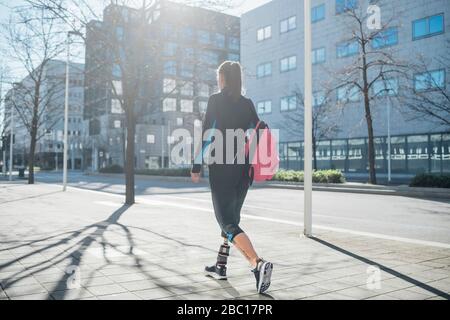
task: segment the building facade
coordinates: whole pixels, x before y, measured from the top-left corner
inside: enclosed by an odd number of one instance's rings
[[[167,1],[158,1],[152,11],[152,17],[145,28],[144,47],[145,64],[144,69],[144,90],[140,91],[139,114],[137,118],[135,162],[136,169],[149,169],[180,166],[170,161],[170,151],[175,142],[170,134],[174,129],[185,128],[192,132],[195,119],[199,119],[205,111],[208,98],[216,89],[216,69],[222,61],[240,59],[240,20],[236,17],[201,8],[177,4]],[[89,138],[91,142],[91,156],[87,156],[88,167],[96,170],[113,165],[123,166],[124,162],[126,129],[124,127],[124,112],[117,97],[122,89],[124,75],[118,62],[107,58],[109,49],[98,39],[106,34],[107,43],[114,43],[107,38],[114,37],[118,51],[124,46],[134,45],[128,40],[137,28],[131,21],[139,16],[139,12],[128,7],[109,6],[104,10],[103,21],[92,21],[87,33],[86,70],[85,118],[89,123]]]
[[[64,112],[65,102],[66,62],[58,60],[51,60],[45,65],[44,77],[41,82],[40,95],[41,103],[38,112],[39,117],[35,158],[35,166],[48,170],[62,169],[63,165]],[[26,77],[7,92],[4,102],[5,110],[3,125],[8,136],[11,131],[12,115],[14,119],[14,132],[15,140],[13,148],[14,152],[13,162],[15,167],[27,167],[31,137],[28,129],[32,118],[32,105],[30,93],[34,92],[35,82]],[[83,148],[85,141],[83,114],[84,98],[84,64],[76,63],[71,63],[69,71],[69,107],[68,130],[68,169],[81,169],[83,165]],[[13,105],[17,106],[13,112]]]
[[[370,44],[370,50],[389,53],[400,63],[414,63],[419,60],[424,61],[427,71],[423,73],[407,69],[405,77],[393,76],[385,80],[386,87],[393,88],[386,94],[381,94],[380,81],[374,84],[372,90],[379,90],[380,94],[372,94],[371,107],[374,129],[377,173],[387,173],[388,123],[391,137],[391,159],[392,173],[410,175],[422,172],[444,173],[450,171],[450,128],[415,114],[403,105],[401,97],[415,94],[416,90],[433,90],[435,85],[449,93],[449,64],[443,65],[442,61],[449,57],[449,30],[450,3],[445,0],[384,1],[362,0],[312,0],[312,12],[313,103],[315,112],[326,100],[330,110],[321,124],[329,133],[317,137],[316,156],[317,169],[335,168],[344,171],[349,175],[365,175],[368,169],[367,158],[367,129],[362,96],[349,87],[339,87],[339,81],[345,84],[346,76],[342,71],[355,64],[361,58],[359,45],[351,41],[354,27],[345,16],[346,10],[353,8],[364,15],[369,5],[376,4],[380,7],[383,30]],[[280,152],[282,168],[303,169],[303,134],[302,93],[304,86],[304,23],[303,1],[289,0],[274,0],[241,16],[241,61],[245,69],[247,95],[253,99],[261,117],[274,128],[280,128]],[[426,77],[432,78],[434,84],[427,88]],[[368,74],[373,80],[376,75]]]

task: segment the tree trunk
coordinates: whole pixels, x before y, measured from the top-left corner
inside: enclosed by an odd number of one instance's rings
[[[28,160],[29,171],[28,178],[28,184],[34,184],[35,181],[34,176],[34,165],[35,159],[36,139],[36,130],[32,129],[31,135],[30,150]]]
[[[368,134],[368,150],[369,172],[369,182],[372,184],[377,184],[375,166],[375,151],[374,144],[373,123],[372,119],[370,106],[369,87],[367,69],[367,61],[365,53],[365,48],[363,45],[363,55],[362,62],[363,90],[365,114],[367,124]]]
[[[125,169],[126,191],[126,205],[133,205],[135,202],[135,178],[134,174],[135,168],[135,131],[136,125],[134,115],[134,108],[130,107],[132,108],[127,108],[127,133],[126,158]]]

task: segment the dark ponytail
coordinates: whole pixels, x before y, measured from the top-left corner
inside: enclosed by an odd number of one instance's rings
[[[225,61],[219,66],[218,70],[218,74],[223,75],[225,82],[225,86],[229,94],[233,99],[237,101],[241,97],[242,93],[242,73],[241,66],[239,62]]]

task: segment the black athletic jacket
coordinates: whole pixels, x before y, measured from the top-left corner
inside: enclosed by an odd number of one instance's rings
[[[224,152],[224,164],[209,164],[209,172],[211,185],[232,186],[239,182],[243,176],[245,177],[249,167],[249,164],[225,164],[226,159],[225,154],[227,142],[226,139],[226,129],[241,129],[245,131],[256,127],[256,125],[260,120],[256,112],[253,102],[249,99],[242,96],[236,101],[230,96],[226,88],[219,93],[212,95],[209,100],[206,113],[203,122],[203,134],[209,129],[213,129],[222,131]],[[201,164],[194,163],[192,169],[193,174],[201,172]],[[205,150],[208,142],[204,140],[202,146],[203,153]],[[235,147],[234,154],[236,156],[237,148],[242,146],[236,146],[237,142],[235,138]]]

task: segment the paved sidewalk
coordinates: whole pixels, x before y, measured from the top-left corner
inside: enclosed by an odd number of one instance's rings
[[[450,299],[450,248],[427,246],[321,230],[311,239],[301,237],[301,227],[269,220],[243,218],[242,226],[249,234],[260,254],[274,263],[273,285],[267,295],[255,295],[254,280],[248,265],[233,247],[229,263],[229,281],[216,281],[204,276],[202,272],[204,265],[214,261],[220,239],[217,225],[209,209],[199,210],[179,202],[167,203],[155,200],[151,196],[139,197],[139,203],[131,207],[122,206],[123,196],[70,188],[67,193],[62,193],[60,186],[44,184],[33,185],[0,183],[0,300],[5,299]],[[379,267],[380,284],[377,289],[377,269],[372,266]],[[367,283],[369,279],[373,287],[369,289]]]

